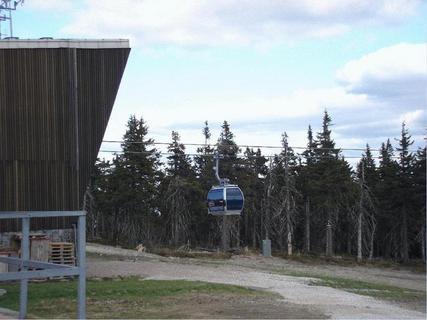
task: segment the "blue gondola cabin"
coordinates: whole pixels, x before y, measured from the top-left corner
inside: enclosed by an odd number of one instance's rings
[[[208,213],[214,215],[240,215],[243,209],[244,203],[244,198],[243,193],[240,188],[236,185],[225,185],[223,186],[216,186],[212,187],[207,196]]]

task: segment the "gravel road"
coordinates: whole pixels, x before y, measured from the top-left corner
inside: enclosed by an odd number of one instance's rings
[[[178,279],[195,280],[253,287],[265,289],[280,294],[286,302],[302,306],[323,315],[336,319],[426,319],[426,313],[411,310],[395,305],[390,302],[351,293],[333,288],[309,285],[311,278],[295,277],[269,273],[268,268],[275,267],[297,268],[298,264],[284,265],[283,259],[272,259],[265,263],[258,262],[266,260],[257,258],[243,259],[234,259],[230,262],[206,264],[186,259],[166,258],[148,254],[139,254],[135,251],[99,245],[87,245],[87,251],[104,255],[103,259],[93,258],[88,259],[88,277],[140,276],[152,279]],[[316,272],[333,272],[335,276],[353,276],[362,280],[378,277],[384,282],[388,279],[389,283],[398,284],[403,287],[425,289],[425,275],[391,270],[385,270],[373,268],[357,268],[353,271],[348,268],[336,266],[316,266]],[[129,260],[120,261],[113,256],[134,257]],[[367,277],[361,277],[364,273]],[[255,266],[259,266],[259,271]]]

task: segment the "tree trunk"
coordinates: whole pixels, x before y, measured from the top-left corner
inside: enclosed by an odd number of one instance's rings
[[[257,247],[256,240],[256,232],[255,234],[256,227],[256,220],[254,216],[253,221],[253,225],[252,240],[252,244],[253,248],[256,248]]]
[[[291,217],[290,200],[289,181],[288,172],[286,169],[286,178],[287,182],[286,183],[287,187],[286,192],[286,221],[287,241],[287,255],[290,256],[292,255],[292,230]]]
[[[372,230],[370,238],[370,245],[369,260],[371,260],[373,259],[374,245],[374,240],[376,228],[376,223],[374,223],[372,227]]]
[[[425,264],[426,260],[426,240],[425,225],[422,226],[421,235],[421,241],[422,255],[422,259]]]
[[[329,219],[326,228],[326,256],[331,256],[333,255],[332,244],[332,226],[330,221]]]
[[[360,261],[362,260],[362,208],[359,208],[358,220],[357,227],[357,260]]]
[[[105,227],[105,219],[103,211],[100,216],[101,216],[101,230],[99,230],[99,234],[104,238],[109,238],[106,236]]]
[[[229,239],[230,231],[230,226],[228,216],[224,215],[222,218],[222,238],[221,236],[222,244],[222,249],[223,251],[227,251],[229,250],[230,238]]]
[[[347,237],[347,254],[350,255],[352,254],[352,242],[350,230],[348,230]]]
[[[245,229],[244,236],[244,242],[246,246],[249,242],[249,219],[248,215],[245,215],[244,220],[244,231]],[[255,214],[254,212],[253,214]]]
[[[308,253],[310,252],[310,202],[309,198],[307,198],[305,208],[306,221],[305,222],[305,252]]]
[[[270,158],[269,167],[269,184],[267,190],[266,211],[265,217],[263,221],[265,232],[265,239],[269,241],[271,226],[271,195],[272,181],[271,177],[272,171],[272,158]],[[262,234],[262,230],[261,228],[261,232]]]
[[[292,231],[291,224],[289,221],[287,224],[287,255],[290,256],[292,255]]]
[[[290,256],[292,255],[292,231],[291,218],[290,214],[289,201],[287,204],[287,221],[286,225],[287,233],[287,255]],[[289,200],[289,195],[288,197],[288,202]]]
[[[234,224],[234,226],[236,226],[235,232],[236,234],[236,245],[235,245],[238,250],[240,247],[240,216],[238,216],[236,217],[237,221]],[[254,231],[255,233],[255,230]]]
[[[284,231],[281,225],[280,230],[278,236],[278,243],[280,247],[280,250],[283,254],[284,248],[284,237],[283,235]]]
[[[115,209],[114,214],[114,218],[113,218],[114,223],[112,229],[113,227],[114,233],[113,231],[114,241],[115,245],[117,246],[119,241],[119,227],[118,218],[119,214],[117,209]]]
[[[365,181],[364,172],[364,165],[362,161],[361,172],[361,178],[359,182],[360,190],[359,208],[357,226],[357,261],[361,261],[363,257],[362,254],[362,227],[364,208],[363,209],[364,191],[364,185]]]
[[[408,234],[407,228],[408,230],[407,223],[407,214],[405,206],[403,209],[402,216],[402,228],[401,232],[402,240],[402,259],[404,263],[407,263],[409,261],[408,246]]]

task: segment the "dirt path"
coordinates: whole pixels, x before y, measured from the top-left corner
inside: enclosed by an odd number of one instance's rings
[[[233,265],[265,270],[272,271],[292,272],[303,273],[315,276],[325,276],[346,278],[368,282],[391,285],[403,288],[421,291],[426,291],[426,275],[422,273],[417,273],[406,270],[398,270],[359,265],[351,266],[343,266],[327,264],[315,265],[306,264],[294,261],[277,258],[267,258],[256,256],[235,256],[230,260],[229,264]]]
[[[327,287],[309,286],[310,278],[294,277],[269,273],[265,270],[258,271],[254,269],[254,261],[250,261],[249,265],[242,264],[242,260],[235,260],[230,263],[204,264],[191,263],[188,259],[172,259],[143,254],[133,261],[119,261],[112,259],[88,259],[88,276],[97,277],[128,276],[134,275],[146,277],[152,279],[179,279],[194,280],[239,285],[266,289],[280,294],[287,303],[300,306],[321,315],[325,315],[337,319],[354,318],[389,319],[425,319],[425,313],[405,309],[388,302]],[[125,251],[121,249],[102,246],[88,246],[88,251],[121,256],[135,256],[136,252],[131,250]],[[394,278],[398,279],[404,275],[398,272]],[[277,261],[273,260],[273,267]],[[267,262],[267,269],[271,267]],[[348,275],[350,271],[343,271]],[[374,277],[375,271],[370,276]],[[410,280],[412,275],[408,275]]]

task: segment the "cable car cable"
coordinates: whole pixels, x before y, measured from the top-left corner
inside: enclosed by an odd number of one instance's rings
[[[170,142],[154,142],[147,143],[147,141],[134,141],[112,140],[103,140],[102,143],[115,143],[138,144],[162,145],[170,145]],[[255,148],[276,149],[283,149],[283,146],[261,145],[247,145],[244,144],[240,145],[236,145],[236,147],[241,148]],[[366,151],[366,148],[334,148],[316,147],[312,149],[321,150],[334,150],[339,151],[337,150],[346,151]],[[179,143],[185,146],[195,146],[210,147],[214,147],[219,144],[188,143]],[[306,150],[308,146],[290,146],[287,148],[295,149],[299,149]],[[370,148],[370,151],[376,152],[380,152],[382,149],[374,149]],[[407,152],[416,152],[419,150],[411,149]]]
[[[172,156],[177,155],[176,153],[168,152],[144,151],[135,151],[113,150],[100,150],[99,153],[113,153],[122,154],[126,153],[131,154],[156,154],[168,156]],[[331,156],[306,156],[301,154],[297,154],[293,157],[297,158],[312,159],[331,159]],[[181,154],[185,156],[196,157],[213,157],[215,154],[210,154],[188,153]],[[280,154],[275,154],[273,155],[251,155],[251,157],[256,158],[271,158],[278,157]],[[364,156],[347,156],[343,155],[343,156],[338,158],[353,159],[360,159]],[[236,155],[236,158],[243,159],[248,159],[248,157],[243,155]],[[370,158],[377,159],[381,159],[381,156],[373,156]],[[398,156],[391,156],[391,158],[401,158]],[[235,158],[233,157],[229,157],[225,156],[226,159]],[[280,155],[282,158],[287,156]],[[291,157],[293,156],[288,156]]]

